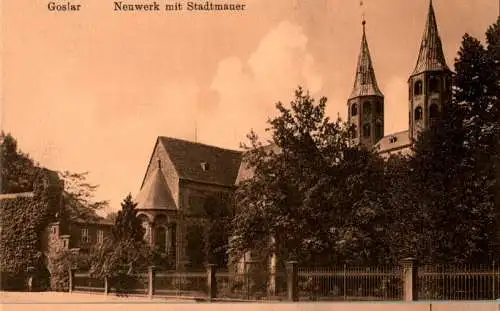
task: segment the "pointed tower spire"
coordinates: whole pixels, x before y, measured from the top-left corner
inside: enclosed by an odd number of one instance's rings
[[[432,1],[430,0],[426,24],[422,38],[418,59],[414,70],[411,75],[415,75],[425,71],[449,71],[443,52],[441,40],[438,33],[438,29]]]
[[[409,137],[413,142],[418,138],[418,134],[434,125],[439,118],[445,107],[451,102],[452,94],[452,74],[446,63],[438,30],[432,0],[429,0],[429,5],[427,18],[416,65],[408,80],[409,88]]]
[[[384,96],[378,87],[371,59],[367,41],[365,28],[366,22],[363,17],[362,26],[363,30],[361,46],[357,65],[356,76],[354,84],[353,89],[349,98],[350,99],[362,96]]]
[[[348,108],[348,123],[353,126],[353,132],[351,137],[353,143],[360,143],[367,146],[374,146],[384,135],[384,97],[377,84],[368,46],[365,28],[366,22],[363,16],[363,32],[360,52],[358,57],[358,61],[354,86],[347,102]]]

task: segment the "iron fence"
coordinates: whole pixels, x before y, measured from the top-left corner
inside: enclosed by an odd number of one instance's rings
[[[197,298],[205,298],[208,294],[208,283],[207,281],[208,277],[206,271],[196,271],[186,272],[166,271],[164,272],[156,272],[154,279],[154,294],[160,296],[174,296],[181,297],[183,296]]]
[[[489,265],[474,265],[451,266],[441,265],[411,266],[413,273],[411,278],[401,266],[353,267],[349,266],[317,268],[297,268],[271,273],[263,269],[240,272],[218,269],[207,271],[159,271],[137,274],[126,280],[124,274],[117,279],[106,281],[81,272],[74,274],[72,283],[75,291],[96,292],[114,292],[118,294],[134,294],[154,296],[168,296],[240,301],[279,301],[291,299],[305,301],[369,301],[395,301],[409,298],[404,294],[405,290],[412,290],[411,299],[426,300],[495,300],[500,298],[500,269],[496,264]]]
[[[97,278],[93,277],[88,273],[75,273],[74,284],[74,289],[78,291],[89,292],[103,292],[105,287],[104,280],[102,279]]]
[[[298,292],[300,300],[343,300],[347,301],[366,300],[402,300],[403,284],[402,271],[400,267],[383,266],[375,267],[357,267],[341,266],[343,267],[321,268],[300,268],[298,271]]]
[[[500,298],[500,271],[496,265],[465,265],[459,266],[441,265],[425,266],[419,267],[418,278],[418,296],[420,300],[494,300]]]
[[[107,280],[93,276],[87,272],[77,272],[74,276],[73,281],[74,285],[73,286],[75,291],[86,292],[93,292],[104,293],[106,290],[106,280],[107,282],[108,292],[116,293],[118,295],[128,295],[132,294],[137,295],[148,295],[148,277],[147,273],[140,273],[132,275],[128,275],[124,273],[118,277]]]
[[[265,271],[239,272],[224,270],[218,270],[216,274],[217,294],[217,298],[221,300],[227,299],[240,300],[273,300],[280,301],[286,299],[287,288],[286,282],[287,280],[285,272],[269,273]]]

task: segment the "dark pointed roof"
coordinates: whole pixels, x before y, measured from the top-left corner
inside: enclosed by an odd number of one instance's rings
[[[152,209],[175,210],[176,206],[169,188],[164,176],[163,172],[161,170],[161,165],[153,171],[140,191],[136,198],[137,205],[137,209]]]
[[[427,71],[445,71],[449,70],[443,52],[441,40],[439,36],[436,19],[432,3],[432,0],[430,0],[426,24],[422,38],[418,59],[415,67],[411,75],[415,75]]]
[[[361,46],[357,65],[356,76],[353,89],[349,98],[350,99],[361,96],[379,96],[384,97],[377,84],[377,83],[367,42],[365,30],[365,26],[366,22],[363,20],[363,32]]]
[[[161,142],[174,166],[179,178],[182,179],[230,187],[234,187],[243,154],[239,151],[231,150],[189,141],[167,137],[159,137],[159,141]]]

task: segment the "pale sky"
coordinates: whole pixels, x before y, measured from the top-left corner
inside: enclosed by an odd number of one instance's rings
[[[197,122],[197,141],[236,150],[251,128],[262,134],[268,117],[275,114],[275,101],[289,102],[297,85],[302,85],[316,97],[327,96],[329,117],[346,116],[346,102],[354,81],[355,67],[360,46],[362,11],[358,0],[245,0],[246,10],[242,12],[113,12],[113,0],[80,0],[71,2],[84,4],[80,12],[48,12],[46,0],[2,0],[1,127],[13,134],[22,150],[46,167],[57,170],[90,171],[90,182],[99,184],[98,199],[108,199],[112,204],[107,212],[119,209],[121,200],[129,193],[137,194],[157,136],[168,136],[193,140]],[[385,96],[385,134],[406,129],[408,120],[407,79],[415,64],[427,14],[428,0],[364,0],[367,38],[379,86]],[[433,0],[434,7],[448,65],[452,68],[462,36],[466,32],[482,40],[487,27],[494,22],[499,11],[499,0]],[[162,4],[174,2],[170,0],[156,0]]]

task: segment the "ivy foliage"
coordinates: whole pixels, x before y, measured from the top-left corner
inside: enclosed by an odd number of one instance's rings
[[[42,252],[42,245],[43,233],[48,224],[54,220],[56,214],[60,208],[62,189],[62,185],[56,175],[47,170],[39,169],[34,186],[34,195],[32,198],[26,197],[21,197],[13,199],[5,199],[0,201],[1,206],[0,211],[0,222],[2,225],[2,237],[0,240],[0,266],[2,271],[12,276],[23,278],[26,274],[28,267],[33,267],[35,275],[41,276],[46,273],[45,263],[46,261]],[[13,287],[22,287],[22,285],[15,282],[10,282]]]

